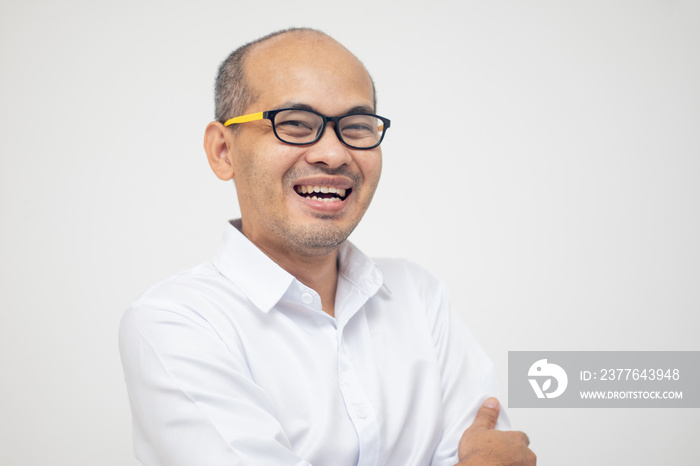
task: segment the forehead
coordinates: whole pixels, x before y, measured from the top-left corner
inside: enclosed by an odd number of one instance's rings
[[[247,84],[256,96],[252,111],[268,110],[292,103],[309,105],[319,111],[330,115],[341,113],[347,109],[359,106],[374,108],[374,92],[371,78],[360,61],[339,43],[328,37],[317,33],[286,33],[258,44],[251,49],[244,65]]]

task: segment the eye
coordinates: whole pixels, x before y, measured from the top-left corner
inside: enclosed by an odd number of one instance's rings
[[[375,128],[367,126],[359,125],[353,125],[348,127],[344,127],[341,131],[344,139],[351,140],[365,140],[369,139],[373,140],[377,140],[379,136]]]
[[[280,121],[275,124],[279,128],[283,128],[290,131],[311,131],[312,129],[309,123],[305,121],[297,120],[283,120],[285,121]]]
[[[300,138],[307,138],[315,135],[322,123],[322,119],[314,113],[303,110],[286,110],[277,114],[275,118],[275,126],[279,136],[295,139]]]
[[[344,138],[352,139],[377,138],[379,125],[376,117],[368,115],[351,115],[343,118],[341,125],[341,131]]]
[[[359,124],[347,125],[343,127],[343,131],[351,131],[370,132],[374,132],[374,128],[371,126],[365,124],[361,124],[357,123]]]

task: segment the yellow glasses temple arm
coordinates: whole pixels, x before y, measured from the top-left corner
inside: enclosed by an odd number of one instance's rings
[[[250,114],[237,117],[227,120],[224,124],[224,126],[229,126],[233,124],[237,124],[242,123],[264,119],[263,112],[257,112],[259,113]]]

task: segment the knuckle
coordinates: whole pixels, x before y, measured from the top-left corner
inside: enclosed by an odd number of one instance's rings
[[[523,432],[521,432],[522,436],[522,439],[526,445],[529,445],[530,443],[529,437]]]
[[[529,464],[534,465],[532,466],[536,465],[537,457],[535,453],[531,450],[529,450],[529,453],[528,458]]]

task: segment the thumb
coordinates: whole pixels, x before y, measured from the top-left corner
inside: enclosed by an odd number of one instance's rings
[[[471,430],[477,429],[477,430],[481,429],[485,430],[490,429],[494,429],[496,425],[500,410],[500,406],[498,400],[492,397],[487,399],[477,413],[475,418],[470,428]]]

